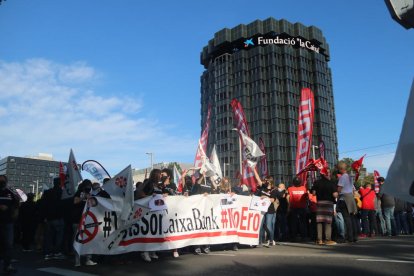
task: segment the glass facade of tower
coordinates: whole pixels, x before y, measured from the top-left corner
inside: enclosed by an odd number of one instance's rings
[[[244,108],[252,138],[258,143],[260,137],[264,140],[268,162],[269,172],[277,181],[290,181],[295,174],[295,168],[298,110],[301,88],[310,87],[315,94],[315,114],[313,144],[318,146],[318,139],[325,141],[325,156],[330,165],[335,164],[338,158],[337,139],[331,71],[328,65],[329,57],[329,47],[320,30],[314,26],[306,27],[299,23],[292,24],[286,21],[270,18],[263,21],[257,20],[247,25],[239,25],[232,29],[224,29],[216,33],[201,52],[201,63],[205,69],[201,77],[201,125],[204,126],[207,114],[208,104],[212,105],[211,122],[208,145],[208,153],[215,143],[222,168],[226,165],[226,177],[235,178],[239,167],[239,145],[237,132],[233,131],[233,121],[230,103],[233,98],[237,98]]]

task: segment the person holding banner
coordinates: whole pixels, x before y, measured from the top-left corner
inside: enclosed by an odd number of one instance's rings
[[[202,188],[201,183],[205,181],[205,177],[206,176],[202,175],[197,179],[196,183],[191,180],[192,185],[188,193],[189,196],[197,195],[201,194],[208,195],[208,188],[205,184]],[[208,245],[204,245],[201,250],[201,245],[197,245],[193,247],[194,249],[194,253],[197,255],[201,255],[202,251],[206,254],[210,254],[210,246]],[[186,175],[186,186],[187,184],[187,177]]]
[[[177,187],[175,183],[171,182],[173,175],[171,170],[167,168],[164,168],[161,172],[161,181],[163,185],[163,187],[162,191],[165,197],[166,196],[172,196],[176,195],[177,189]],[[178,250],[177,249],[173,249],[173,256],[174,258],[178,258],[179,256]]]
[[[236,194],[231,191],[231,184],[228,178],[226,177],[224,177],[221,181],[220,185],[217,188],[218,193],[221,194],[228,194],[231,196],[235,195]],[[238,251],[238,244],[236,243],[231,243],[227,245],[234,251]]]
[[[163,194],[166,195],[176,195],[177,191],[177,188],[176,183],[171,182],[173,177],[172,171],[170,169],[166,168],[164,168],[161,172],[161,181],[163,185]]]
[[[89,179],[85,179],[79,185],[77,190],[74,196],[74,203],[72,211],[72,218],[74,235],[74,239],[80,238],[84,234],[81,232],[82,226],[82,218],[86,203],[89,198],[91,198],[92,183]],[[91,255],[85,255],[86,259],[85,265],[89,266],[93,266],[97,264],[97,263],[91,260]],[[78,267],[81,265],[81,256],[75,253],[75,266]]]
[[[163,192],[163,184],[161,180],[161,175],[162,171],[159,169],[153,169],[151,171],[148,179],[144,180],[144,182],[142,185],[142,190],[139,195],[141,199],[142,198],[155,195],[156,194],[162,194]],[[146,262],[151,262],[153,258],[154,259],[159,259],[158,255],[154,251],[150,252],[146,251],[141,253],[141,258]]]
[[[276,211],[279,205],[279,202],[277,198],[277,188],[275,190],[273,177],[267,175],[262,182],[258,174],[256,169],[254,169],[255,176],[258,183],[258,187],[256,195],[262,197],[266,197],[270,199],[271,203],[268,210],[265,214],[261,229],[261,233],[260,238],[261,241],[265,247],[269,247],[276,244],[274,236],[275,225],[276,221]],[[267,234],[267,242],[265,242],[264,232],[268,233]]]

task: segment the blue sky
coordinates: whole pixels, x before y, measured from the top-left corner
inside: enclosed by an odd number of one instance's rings
[[[145,167],[149,162],[145,152],[155,152],[155,162],[176,160],[192,163],[200,131],[200,78],[203,68],[199,62],[200,50],[217,31],[225,27],[231,28],[241,23],[247,24],[257,19],[272,17],[319,27],[323,32],[330,46],[339,146],[340,155],[356,158],[368,153],[365,164],[369,170],[377,169],[384,175],[392,159],[396,144],[359,151],[353,150],[397,142],[401,128],[409,92],[414,75],[414,30],[406,30],[391,19],[383,1],[250,1],[140,1],[78,0],[66,1],[46,0],[38,1],[6,0],[0,7],[0,110],[1,132],[0,156],[15,155],[19,156],[32,155],[42,152],[52,153],[57,160],[66,160],[72,146],[79,162],[89,159],[97,159],[113,172],[120,170],[130,163],[135,167]]]

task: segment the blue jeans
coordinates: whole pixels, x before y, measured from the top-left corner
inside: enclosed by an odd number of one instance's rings
[[[384,235],[386,234],[386,230],[385,221],[382,213],[380,209],[378,210],[376,210],[376,214],[378,225],[381,228],[379,229],[381,234]]]
[[[274,232],[276,220],[276,215],[275,213],[271,214],[266,213],[268,214],[265,215],[266,219],[266,227],[268,231],[269,237],[268,235],[268,239],[270,242],[274,241]]]
[[[395,227],[394,212],[394,208],[396,207],[390,207],[386,208],[383,208],[384,217],[385,221],[387,235],[395,234]]]
[[[335,222],[337,229],[337,233],[340,239],[345,239],[345,227],[344,220],[342,214],[337,212],[336,215],[335,217],[334,215]]]
[[[60,253],[62,250],[62,246],[64,231],[64,223],[63,219],[55,219],[57,220],[53,220],[47,221],[46,225],[45,240],[45,248],[44,253],[45,255],[52,254]]]
[[[5,268],[6,267],[9,266],[11,261],[12,255],[13,246],[14,234],[14,230],[13,223],[2,223],[4,222],[0,223],[0,256],[3,260],[3,264]]]

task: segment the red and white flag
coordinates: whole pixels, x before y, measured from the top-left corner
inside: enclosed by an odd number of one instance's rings
[[[314,113],[314,96],[312,91],[308,88],[303,88],[301,92],[301,97],[299,109],[298,128],[297,142],[296,163],[296,172],[297,174],[304,169],[308,162],[312,140],[313,129]],[[302,185],[306,185],[306,174],[302,174],[301,179]]]
[[[182,193],[183,191],[183,181],[181,175],[178,170],[177,166],[174,164],[173,170],[173,174],[174,182],[175,183],[177,187],[177,191],[178,193]]]
[[[245,135],[250,136],[247,122],[243,108],[239,101],[237,99],[233,99],[231,103],[233,114],[235,124],[238,130]],[[245,154],[243,154],[242,175],[241,184],[245,184],[251,187],[251,191],[254,192],[256,191],[257,183],[254,172],[254,168],[250,167]],[[245,153],[245,147],[243,146],[242,152]],[[241,134],[240,139],[242,139]]]
[[[260,169],[261,177],[263,178],[269,175],[268,169],[267,160],[265,149],[265,145],[262,138],[259,138],[259,146],[261,151],[263,152],[264,156],[263,155],[260,161]]]
[[[380,173],[376,170],[374,170],[374,187],[375,193],[379,193],[380,189],[380,186],[378,182],[378,178],[380,177]]]
[[[205,126],[198,144],[194,163],[194,167],[197,168],[201,168],[203,163],[203,159],[205,159],[205,153],[207,150],[207,146],[210,123],[211,107],[209,104],[208,111]]]

